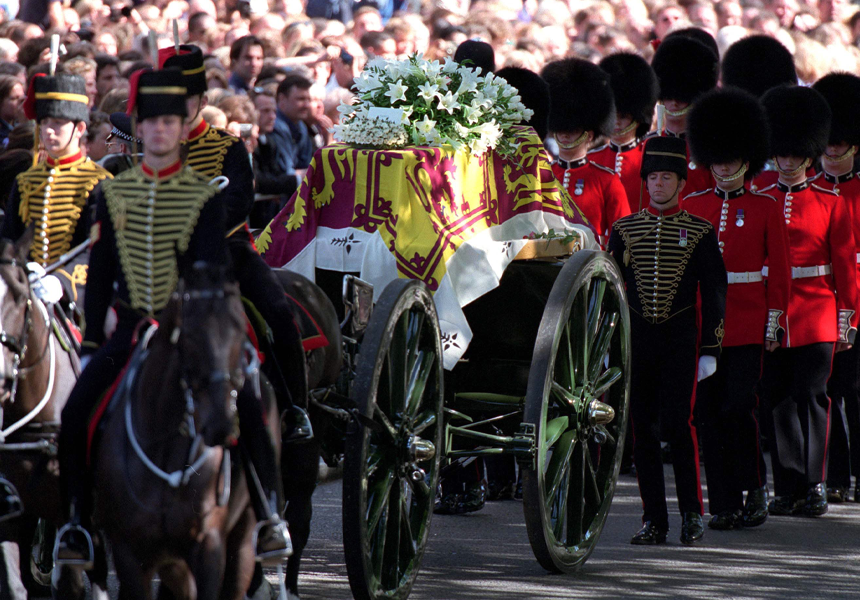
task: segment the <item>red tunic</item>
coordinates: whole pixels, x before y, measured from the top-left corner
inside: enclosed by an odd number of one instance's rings
[[[816,267],[830,268],[832,274],[804,277],[793,276],[788,313],[787,346],[796,347],[815,343],[840,341],[839,311],[849,311],[851,327],[856,327],[857,283],[855,242],[849,215],[845,205],[839,196],[807,180],[790,188],[780,183],[762,191],[775,197],[783,211],[790,241],[790,261],[792,269]]]
[[[625,191],[620,179],[613,171],[584,159],[567,163],[558,160],[552,166],[556,178],[564,184],[573,199],[597,232],[600,244],[605,248],[611,226],[619,219],[631,213],[630,212]],[[562,164],[569,167],[565,169]]]
[[[857,172],[852,172],[839,176],[833,176],[824,171],[822,176],[816,179],[816,184],[841,196],[844,200],[852,225],[857,256],[860,256],[860,179]],[[857,277],[858,293],[858,302],[860,302],[860,260],[858,260],[858,273]]]
[[[753,191],[760,191],[777,183],[779,176],[779,172],[775,170],[764,170],[754,177],[749,188]],[[815,178],[817,175],[813,167],[809,167],[806,172],[807,178]]]
[[[747,191],[743,188],[733,192],[726,192],[715,188],[684,197],[684,208],[690,213],[707,219],[716,229],[721,253],[729,276],[726,306],[724,347],[763,343],[768,325],[775,334],[777,325],[786,331],[786,314],[788,310],[791,285],[787,231],[780,206],[772,196]],[[769,266],[769,275],[766,286],[761,273],[766,262]],[[751,276],[754,281],[742,281]]]
[[[644,141],[636,140],[628,144],[620,146],[612,142],[593,150],[589,152],[588,158],[593,162],[616,172],[619,176],[626,193],[629,207],[631,212],[637,212],[649,205],[649,199],[640,174],[644,145]]]

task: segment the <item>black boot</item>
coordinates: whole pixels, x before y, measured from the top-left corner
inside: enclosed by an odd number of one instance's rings
[[[646,521],[641,529],[635,534],[631,540],[631,544],[636,545],[655,545],[665,543],[668,535],[668,526],[659,526],[650,521]]]
[[[755,527],[764,523],[768,515],[768,497],[769,493],[767,487],[766,486],[748,491],[745,505],[743,511],[743,523],[745,527]]]
[[[803,515],[812,517],[824,515],[828,509],[828,505],[827,492],[824,483],[820,483],[810,487],[806,499],[805,503],[802,508]]]
[[[0,476],[0,522],[15,518],[24,513],[23,504],[17,490],[13,484],[4,477]]]
[[[54,560],[57,565],[64,566],[71,566],[89,570],[93,568],[94,554],[92,536],[81,523],[88,517],[78,508],[83,505],[78,499],[72,499],[70,503],[70,513],[69,522],[59,530],[54,547]]]
[[[849,496],[849,492],[848,488],[839,486],[827,486],[827,499],[829,503],[843,503],[848,501]]]
[[[682,526],[680,538],[681,543],[687,545],[691,545],[701,540],[704,533],[704,529],[702,516],[697,513],[690,512],[683,514],[682,521]]]
[[[732,510],[724,511],[712,516],[708,523],[708,527],[715,530],[731,530],[743,528],[743,513],[739,508],[738,510]]]
[[[793,516],[800,513],[804,505],[804,499],[791,496],[779,496],[769,502],[768,507],[769,514],[780,516]]]
[[[273,492],[268,505],[269,517],[258,521],[254,533],[255,554],[256,560],[261,562],[272,561],[278,562],[292,555],[293,550],[290,536],[286,522],[281,518],[278,509],[279,504]]]

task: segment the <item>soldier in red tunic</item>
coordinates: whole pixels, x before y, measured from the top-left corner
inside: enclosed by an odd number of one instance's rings
[[[603,59],[598,66],[609,74],[616,107],[616,122],[608,143],[589,152],[588,157],[593,162],[613,170],[618,174],[624,187],[631,212],[637,212],[648,205],[648,199],[643,197],[644,186],[640,174],[642,158],[643,139],[651,127],[658,93],[657,78],[649,64],[640,56],[630,53],[617,53]]]
[[[694,160],[701,166],[710,169],[716,181],[715,188],[685,196],[684,206],[687,211],[710,221],[717,230],[718,243],[727,271],[726,321],[723,348],[715,375],[701,382],[697,389],[696,407],[702,434],[711,518],[708,527],[723,530],[760,526],[767,517],[768,495],[766,469],[760,445],[759,425],[756,416],[758,401],[755,390],[761,375],[763,348],[773,352],[780,345],[785,329],[791,283],[787,234],[781,207],[772,196],[748,191],[744,186],[763,166],[768,157],[768,131],[764,111],[756,97],[736,87],[711,91],[697,101],[688,117],[688,140]],[[766,287],[761,269],[769,264],[769,277]]]
[[[608,75],[593,63],[579,59],[565,59],[549,63],[541,73],[550,88],[550,110],[547,127],[559,145],[559,158],[553,165],[553,173],[563,184],[595,230],[601,245],[605,246],[610,229],[614,222],[630,213],[626,194],[620,179],[615,172],[588,160],[587,153],[590,143],[598,136],[609,136],[615,127],[615,107]]]
[[[779,173],[778,183],[761,191],[774,196],[782,209],[789,234],[792,287],[787,316],[787,330],[780,348],[764,356],[763,385],[772,416],[771,454],[776,498],[769,503],[770,514],[785,515],[802,513],[812,517],[824,514],[828,509],[825,485],[827,461],[826,455],[831,403],[826,388],[834,352],[849,349],[853,343],[857,320],[856,253],[850,217],[844,202],[837,194],[824,189],[807,179],[806,170],[813,160],[824,152],[830,131],[831,111],[825,99],[814,89],[802,87],[778,87],[769,91],[763,98],[771,133],[771,153]]]
[[[714,88],[717,84],[719,59],[715,53],[703,43],[686,36],[673,36],[668,38],[659,45],[651,64],[658,78],[660,90],[659,99],[665,110],[665,124],[658,123],[658,129],[649,135],[662,135],[686,139],[687,115],[697,97]],[[691,193],[713,187],[713,180],[708,169],[699,167],[694,161],[689,161],[686,193]],[[689,147],[686,153],[689,159]]]
[[[856,109],[860,103],[860,78],[850,73],[831,73],[818,81],[813,87],[825,97],[833,113],[829,141],[822,158],[823,174],[815,181],[818,185],[842,196],[850,217],[856,245],[860,240],[860,180],[854,166],[854,161],[860,142],[860,112]],[[828,453],[829,457],[827,484],[829,501],[840,502],[847,500],[852,474],[860,480],[860,401],[858,395],[860,381],[860,346],[856,346],[835,356],[828,391],[834,404],[831,416],[831,430]],[[860,488],[855,488],[854,501],[860,501]],[[860,258],[860,247],[856,247],[857,255]]]

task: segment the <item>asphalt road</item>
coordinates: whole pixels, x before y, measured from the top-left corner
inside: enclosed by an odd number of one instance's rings
[[[572,575],[549,575],[536,563],[527,539],[521,501],[491,502],[480,512],[459,516],[434,516],[423,566],[410,600],[485,600],[583,598],[685,598],[708,599],[860,598],[860,504],[832,505],[829,513],[822,518],[772,517],[760,528],[728,532],[707,531],[702,544],[691,548],[679,544],[680,517],[674,517],[668,545],[656,547],[634,547],[628,541],[640,525],[641,507],[635,479],[622,475],[607,523],[594,553],[579,573]],[[322,484],[315,493],[313,528],[300,581],[301,600],[346,600],[351,599],[341,545],[340,481]],[[671,469],[667,465],[666,472],[671,511],[676,510]]]

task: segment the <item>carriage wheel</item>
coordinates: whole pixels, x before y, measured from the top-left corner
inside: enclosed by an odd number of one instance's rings
[[[551,291],[541,322],[530,370],[523,421],[534,426],[537,447],[536,470],[526,469],[523,475],[524,512],[530,542],[539,564],[551,572],[573,572],[582,565],[594,548],[607,516],[619,471],[626,428],[630,367],[629,318],[623,284],[618,268],[608,254],[592,251],[583,251],[574,255],[561,270]]]
[[[354,399],[363,417],[347,437],[343,487],[343,526],[346,566],[353,595],[357,600],[406,599],[417,575],[427,539],[437,484],[443,432],[443,379],[440,331],[432,297],[423,284],[413,280],[398,279],[387,286],[375,307],[373,317],[362,342],[354,388]]]

